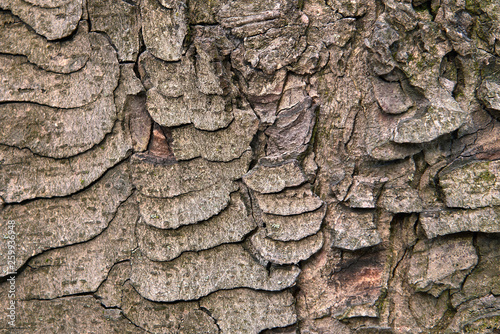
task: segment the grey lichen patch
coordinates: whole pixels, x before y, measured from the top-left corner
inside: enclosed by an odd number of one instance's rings
[[[243,176],[243,180],[248,187],[253,190],[262,193],[274,193],[279,192],[288,187],[298,186],[306,181],[305,176],[298,161],[294,159],[285,161],[278,163],[268,163],[261,159],[258,164]]]
[[[326,217],[329,226],[332,230],[332,246],[343,249],[351,250],[351,251],[363,248],[375,246],[382,242],[382,240],[377,229],[375,222],[375,213],[372,211],[355,211],[344,208],[339,205],[331,208],[331,214]]]
[[[197,333],[210,334],[219,334],[217,326],[212,318],[200,309],[198,301],[171,303],[162,303],[150,301],[141,297],[128,280],[123,286],[122,297],[122,310],[125,316],[129,319],[137,326],[154,333],[168,334],[168,333],[191,334]]]
[[[18,17],[35,30],[35,32],[43,36],[49,40],[54,40],[63,38],[69,36],[76,28],[82,16],[82,0],[74,0],[55,4],[51,7],[35,4],[22,0],[0,0],[0,9],[9,10]]]
[[[86,151],[102,141],[112,129],[116,119],[116,111],[113,96],[100,97],[97,101],[81,107],[69,109],[54,108],[32,103],[14,103],[0,104],[0,143],[6,145],[22,148],[27,148],[35,154],[55,158],[67,158]]]
[[[444,291],[448,289],[459,289],[465,278],[472,270],[478,262],[478,257],[470,237],[457,237],[452,239],[448,238],[418,241],[414,248],[408,273],[409,283],[413,285],[417,291],[427,292],[437,297]]]
[[[238,333],[252,333],[257,334],[268,328],[285,327],[294,324],[297,320],[295,312],[295,302],[294,298],[290,292],[286,291],[275,293],[259,291],[255,291],[248,289],[237,289],[226,291],[218,291],[200,300],[200,306],[208,310],[216,320],[221,334]]]
[[[139,18],[139,9],[137,5],[134,5],[122,0],[110,0],[102,1],[93,0],[88,2],[88,9],[93,31],[100,31],[106,33],[110,38],[112,43],[117,48],[118,58],[121,61],[136,61],[139,51],[139,32],[141,28],[141,24]]]
[[[22,329],[9,328],[1,331],[12,333],[82,333],[87,332],[90,328],[95,329],[102,333],[146,334],[147,332],[137,327],[124,317],[118,309],[107,309],[103,308],[99,301],[92,296],[74,296],[76,297],[61,298],[50,300],[40,300],[18,301],[16,304],[16,327]],[[9,299],[6,293],[2,296],[2,307],[8,308]],[[8,324],[7,313],[3,314],[0,319],[3,323]],[[5,282],[2,287],[3,291],[7,292]]]
[[[300,187],[287,189],[277,194],[262,194],[256,193],[254,194],[259,207],[264,213],[283,216],[296,215],[313,211],[322,206],[323,202],[320,198],[311,191],[311,187],[308,183]]]
[[[136,247],[134,236],[134,227],[138,217],[138,211],[132,199],[118,208],[117,214],[103,233],[88,242],[48,251],[34,258],[28,262],[29,267],[19,275],[19,288],[17,292],[20,299],[48,299],[75,294],[96,291],[99,286],[106,278],[112,266],[116,263],[130,258],[132,250]],[[50,282],[45,279],[51,277]],[[68,271],[67,268],[74,268]]]
[[[122,165],[106,173],[101,180],[88,189],[78,194],[65,198],[35,200],[24,204],[7,205],[0,213],[1,220],[0,225],[7,231],[7,222],[12,220],[17,222],[15,228],[18,245],[16,249],[16,269],[20,268],[29,257],[39,254],[47,250],[86,241],[101,233],[108,225],[114,216],[119,205],[131,194],[132,186],[129,177],[127,165]],[[8,252],[7,243],[1,243],[0,251],[0,277],[8,271]],[[101,200],[106,197],[106,201]]]
[[[320,229],[326,213],[327,205],[325,204],[318,209],[313,211],[297,215],[282,216],[278,215],[273,215],[262,213],[261,218],[266,225],[267,237],[279,241],[297,241],[317,233]]]
[[[133,183],[143,195],[154,197],[173,197],[190,192],[202,190],[211,186],[218,182],[234,180],[239,179],[248,170],[248,166],[251,160],[252,152],[249,150],[244,152],[240,158],[226,163],[208,161],[202,158],[198,158],[188,161],[172,162],[168,162],[164,164],[159,164],[155,162],[154,158],[144,154],[136,154],[132,156],[131,160]],[[168,179],[168,183],[164,182]]]
[[[171,302],[181,300],[193,300],[207,295],[218,290],[222,290],[247,287],[253,289],[271,291],[280,291],[293,285],[300,271],[299,267],[293,266],[274,268],[269,272],[258,262],[240,244],[229,244],[196,253],[185,253],[171,262],[154,262],[147,259],[138,250],[134,255],[132,262],[132,270],[131,281],[133,285],[142,296],[150,300],[157,301]]]
[[[0,52],[5,54],[20,55],[26,56],[29,62],[35,64],[44,70],[61,73],[70,73],[81,69],[86,63],[90,56],[91,50],[88,32],[88,25],[85,21],[81,21],[74,36],[68,40],[50,42],[45,38],[35,33],[25,24],[6,12],[0,13]]]
[[[217,215],[205,221],[192,225],[185,226],[174,229],[163,230],[140,223],[136,232],[141,250],[150,260],[157,261],[169,261],[177,257],[184,252],[206,250],[222,244],[240,242],[249,233],[256,228],[256,224],[238,192],[231,195],[231,200],[226,209]]]
[[[321,232],[298,241],[289,241],[285,242],[281,241],[277,241],[266,237],[265,230],[260,230],[250,238],[251,243],[261,257],[265,260],[273,263],[282,265],[287,264],[295,264],[307,259],[320,250],[323,245],[323,235]]]
[[[420,216],[420,221],[425,232],[428,238],[461,232],[469,231],[473,232],[494,233],[500,233],[500,210],[497,206],[492,208],[481,208],[473,210],[459,210],[455,211],[449,210],[443,210],[432,212],[423,212]]]
[[[475,161],[459,165],[451,165],[444,169],[439,174],[439,184],[445,197],[444,201],[448,207],[475,209],[475,208],[500,205],[500,181],[498,176],[500,173],[500,161],[496,160],[494,161]]]
[[[144,42],[149,51],[156,57],[168,61],[176,61],[180,59],[182,55],[184,39],[188,31],[188,27],[186,14],[187,10],[185,1],[177,1],[174,5],[169,8],[164,7],[156,0],[146,0],[141,3],[141,11],[142,27]]]
[[[171,132],[172,139],[171,148],[177,160],[189,160],[200,156],[210,161],[221,161],[226,162],[240,157],[243,152],[247,150],[256,132],[259,125],[259,121],[252,110],[248,109],[233,109],[234,119],[227,128],[214,132],[198,130],[192,125],[188,125],[183,127],[173,128]]]
[[[84,188],[99,178],[109,169],[125,159],[129,155],[131,148],[131,143],[129,131],[119,120],[115,125],[112,132],[106,136],[104,140],[90,150],[76,156],[59,160],[37,156],[26,149],[22,149],[0,145],[0,195],[7,203],[18,202],[39,197],[65,196],[76,192]]]
[[[0,102],[32,102],[58,108],[72,108],[81,107],[95,101],[101,96],[110,96],[118,85],[119,69],[115,51],[104,36],[96,33],[88,33],[91,46],[91,53],[90,58],[82,69],[76,72],[68,74],[53,73],[41,69],[27,61],[25,57],[5,55],[0,56],[0,69],[3,73],[3,84],[0,88]]]

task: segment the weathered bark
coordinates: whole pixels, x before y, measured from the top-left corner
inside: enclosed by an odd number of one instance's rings
[[[0,333],[499,333],[500,323],[500,0],[476,1],[440,0],[232,0],[0,0],[0,236]]]

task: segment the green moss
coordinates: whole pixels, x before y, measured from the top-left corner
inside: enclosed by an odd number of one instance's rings
[[[298,10],[302,10],[304,7],[305,0],[298,0],[297,3],[297,8]]]
[[[475,182],[478,183],[491,183],[495,181],[496,180],[496,176],[488,170],[484,171],[483,171],[477,175],[474,179]]]

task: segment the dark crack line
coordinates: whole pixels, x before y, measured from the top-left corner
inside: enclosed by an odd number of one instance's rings
[[[32,301],[48,301],[65,299],[69,298],[87,296],[91,296],[95,298],[94,293],[95,295],[95,291],[89,291],[85,292],[81,292],[73,294],[66,295],[54,297],[52,298],[38,298],[20,299],[19,301],[27,302]]]
[[[108,281],[110,273],[112,272],[115,267],[123,263],[130,263],[131,261],[130,259],[126,259],[114,263],[111,267],[106,277],[99,285],[94,293],[94,294],[98,292],[101,287]],[[118,308],[116,307],[108,307],[103,304],[102,305],[102,301],[101,304],[104,308],[109,309]],[[93,296],[97,299],[101,301],[103,299],[97,296]],[[129,280],[128,279],[128,278],[124,280],[125,281]],[[120,285],[122,286],[125,284],[124,283]]]
[[[17,202],[8,202],[4,200],[4,206],[11,205],[22,205],[39,200],[56,199],[68,198],[73,196],[84,192],[101,181],[105,176],[109,172],[116,168],[122,164],[127,164],[130,156],[130,152],[123,157],[121,161],[118,161],[115,165],[111,166],[101,174],[101,175],[81,189],[77,190],[72,193],[64,195],[44,196],[32,198],[25,199],[21,201]],[[74,173],[74,169],[71,166],[71,159],[68,163],[73,173]],[[0,165],[0,168],[6,164]],[[17,164],[11,164],[14,165],[19,165]],[[0,147],[2,146],[0,143]]]
[[[140,326],[133,321],[127,316],[124,311],[120,309],[121,313],[122,316],[126,319],[133,325],[137,328],[144,331],[146,333],[154,334],[154,332],[152,332]]]
[[[213,320],[215,325],[216,325],[218,329],[218,333],[221,333],[221,329],[217,321],[218,321],[206,307],[200,306],[199,305],[199,310],[200,310],[206,314]]]
[[[283,287],[281,290],[267,290],[250,287],[245,286],[231,287],[233,288],[218,289],[214,291],[211,291],[205,295],[194,299],[178,299],[174,301],[161,301],[150,299],[142,295],[136,288],[132,280],[127,280],[134,289],[136,293],[146,300],[153,303],[158,304],[172,305],[189,302],[189,303],[194,302],[199,302],[213,294],[221,292],[230,291],[240,290],[245,289],[250,290],[254,292],[258,292],[263,293],[276,295],[282,293],[295,287],[296,283],[295,281],[292,285]],[[132,270],[133,273],[133,267]]]
[[[409,248],[407,247],[405,247],[403,255],[400,258],[396,263],[393,269],[392,268],[391,276],[390,280],[396,279],[395,278],[396,274],[396,272],[399,266],[406,256],[408,252]]]

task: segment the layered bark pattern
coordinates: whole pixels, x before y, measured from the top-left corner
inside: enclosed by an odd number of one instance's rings
[[[0,234],[0,333],[498,333],[500,323],[500,1],[418,0],[254,0],[0,0]],[[8,316],[13,275],[15,279],[16,320],[13,327]]]

